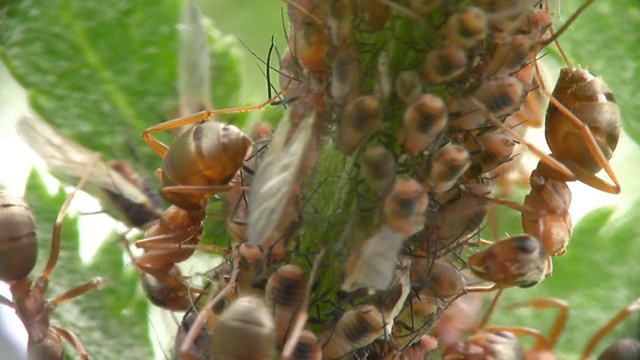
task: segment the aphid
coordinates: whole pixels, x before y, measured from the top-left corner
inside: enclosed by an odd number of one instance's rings
[[[384,223],[395,231],[407,237],[411,236],[423,229],[425,220],[424,216],[429,203],[429,198],[420,184],[415,180],[411,178],[402,178],[396,180],[391,190],[385,199],[383,211],[384,217]]]
[[[458,297],[443,311],[442,315],[434,325],[435,335],[438,339],[441,347],[446,348],[450,345],[460,341],[463,337],[472,332],[472,330],[477,329],[481,319],[483,305],[484,293],[471,292],[459,297]]]
[[[331,93],[332,100],[340,104],[344,104],[350,101],[360,90],[361,82],[360,55],[355,48],[347,47],[338,49],[332,64]]]
[[[484,81],[478,89],[471,95],[477,100],[495,117],[500,117],[514,112],[518,109],[524,98],[525,92],[522,83],[514,77],[508,76],[502,76],[493,78]]]
[[[305,300],[307,284],[304,274],[301,268],[296,265],[288,264],[281,267],[269,277],[265,290],[266,304],[275,321],[275,334],[277,342],[279,346],[284,346],[285,341],[297,313],[302,310],[301,307]]]
[[[341,149],[348,155],[352,154],[355,150],[367,143],[379,128],[382,124],[382,111],[379,101],[373,95],[366,95],[358,98],[348,104],[345,108],[337,128],[338,144]]]
[[[429,297],[416,296],[410,299],[398,316],[395,318],[392,336],[392,343],[395,348],[403,348],[407,346],[420,338],[420,336],[429,330],[428,324],[433,319],[438,309],[437,300]]]
[[[27,276],[33,270],[37,253],[35,225],[31,211],[22,200],[5,192],[0,192],[0,227],[5,231],[0,240],[0,280],[9,284],[13,302],[0,295],[0,303],[12,307],[23,323],[29,338],[26,350],[30,359],[64,359],[62,340],[67,341],[80,355],[81,359],[89,359],[88,355],[78,337],[70,331],[49,324],[50,313],[61,303],[75,298],[87,292],[101,287],[103,280],[98,277],[51,300],[43,299],[49,284],[50,276],[57,263],[60,249],[62,223],[77,189],[83,186],[89,178],[91,171],[86,170],[80,177],[80,181],[73,192],[69,194],[60,210],[53,228],[51,251],[47,264],[35,282]],[[97,157],[93,156],[93,162],[97,161]]]
[[[359,306],[344,313],[333,327],[325,330],[321,339],[323,359],[338,359],[349,353],[367,345],[384,335],[384,319],[379,309],[372,305],[366,305]]]
[[[548,272],[547,265],[548,258],[544,248],[538,239],[530,235],[523,235],[505,239],[497,242],[485,249],[475,253],[469,257],[468,261],[471,271],[481,279],[495,283],[492,289],[516,286],[523,287],[531,287],[543,280]]]
[[[462,47],[456,46],[445,46],[445,47],[433,49],[427,55],[421,74],[422,79],[431,84],[439,84],[453,79],[461,74],[466,70],[468,63],[466,51]]]
[[[507,40],[497,42],[495,50],[491,55],[488,67],[483,73],[484,77],[489,78],[502,75],[511,75],[521,70],[526,62],[532,59],[530,58],[536,54],[532,51],[536,41],[527,35],[515,35]]]
[[[83,188],[100,202],[102,208],[111,216],[129,226],[146,227],[161,216],[162,212],[161,204],[151,193],[146,182],[139,177],[128,163],[120,162],[105,163],[98,160],[87,183]],[[62,181],[68,183],[76,183],[85,171],[87,162],[94,157],[95,153],[65,137],[51,126],[36,117],[21,117],[16,124],[17,131],[26,143],[34,149],[45,161],[52,173]]]
[[[465,146],[472,155],[472,163],[474,178],[490,172],[497,169],[501,165],[511,161],[513,152],[516,143],[507,133],[495,131],[485,133],[469,140],[465,142]]]
[[[468,169],[471,164],[470,155],[466,149],[459,145],[453,145],[449,144],[439,150],[431,157],[429,165],[429,171],[425,180],[425,187],[428,191],[436,193],[442,193],[447,191],[453,187],[458,182],[461,175]]]
[[[315,334],[309,330],[303,330],[301,333],[297,343],[291,355],[291,359],[300,360],[322,360],[322,352]]]
[[[439,206],[438,211],[430,210],[427,212],[425,225],[424,238],[418,240],[425,253],[440,253],[446,249],[456,249],[462,245],[466,244],[476,232],[484,219],[488,209],[489,200],[475,195],[483,195],[488,193],[488,186],[484,184],[464,184],[465,190],[460,192],[457,196],[452,197],[449,201]]]
[[[328,0],[324,2],[326,9],[327,17],[326,24],[331,35],[333,44],[337,47],[342,47],[352,41],[352,37],[355,25],[356,15],[356,0]]]
[[[377,290],[384,290],[388,289],[394,279],[395,269],[398,262],[398,256],[406,236],[386,226],[384,226],[375,234],[360,245],[360,248],[350,255],[345,264],[345,276],[341,286],[342,290],[349,292],[362,288]]]
[[[446,106],[443,100],[439,96],[431,94],[424,94],[408,106],[403,115],[403,124],[397,135],[398,139],[403,148],[403,152],[409,155],[416,155],[430,147],[446,127],[448,119]]]
[[[383,2],[376,0],[363,0],[362,8],[362,12],[364,16],[365,21],[369,28],[375,31],[382,30],[387,23],[391,15],[391,7],[387,4]]]
[[[323,7],[315,5],[313,0],[291,0],[287,1],[288,7],[288,16],[292,26],[292,31],[289,37],[289,48],[299,63],[307,70],[313,72],[323,72],[326,64],[326,54],[328,47],[328,42],[325,24],[327,19],[327,15]]]
[[[482,332],[471,336],[464,341],[451,345],[443,351],[443,360],[470,359],[479,359],[524,360],[525,358],[524,351],[521,344],[515,335],[508,332],[503,331],[495,333],[487,332]]]
[[[385,148],[381,146],[377,146],[368,149],[364,152],[361,164],[360,171],[361,175],[365,182],[370,188],[375,195],[379,198],[385,197],[393,185],[396,175],[396,164],[392,154]]]
[[[418,257],[413,259],[411,269],[411,278],[412,288],[422,296],[426,296],[442,300],[447,300],[457,295],[463,291],[466,285],[466,281],[463,276],[457,268],[447,262],[439,260],[431,262],[426,258],[422,258]]]
[[[449,17],[444,27],[443,32],[447,44],[461,46],[465,48],[471,48],[486,37],[488,33],[488,20],[485,12],[478,8],[469,6],[459,9]]]
[[[280,239],[280,234],[297,216],[297,207],[293,203],[297,197],[296,188],[306,176],[305,167],[313,165],[313,158],[308,165],[304,162],[310,160],[309,155],[313,156],[314,133],[313,128],[313,118],[306,118],[299,124],[293,135],[288,134],[293,124],[287,119],[282,120],[271,143],[263,161],[253,179],[251,191],[249,193],[249,204],[248,243],[255,245],[261,245],[265,248],[269,248],[272,244],[264,243],[268,239]]]
[[[414,102],[422,93],[422,86],[418,75],[415,71],[407,70],[400,73],[396,78],[394,83],[395,89],[396,94],[401,101],[406,104],[410,104]]]
[[[441,5],[442,0],[409,0],[409,8],[413,11],[423,16],[427,14],[436,8]]]
[[[241,297],[229,306],[216,321],[212,337],[212,350],[211,359],[252,359],[259,360],[272,358],[275,352],[274,321],[263,300],[258,297]]]
[[[438,340],[430,335],[421,335],[418,340],[399,350],[390,349],[387,354],[384,355],[383,360],[420,360],[427,359],[430,353],[436,349],[438,344]]]

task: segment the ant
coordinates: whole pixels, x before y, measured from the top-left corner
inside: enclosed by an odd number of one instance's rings
[[[84,173],[73,191],[68,195],[59,212],[53,227],[51,252],[46,265],[42,272],[35,281],[28,277],[35,265],[37,254],[36,228],[32,213],[25,202],[3,190],[0,194],[0,227],[6,231],[0,240],[0,280],[9,284],[13,301],[0,295],[0,303],[13,308],[25,326],[29,338],[27,347],[28,359],[64,359],[64,350],[62,340],[67,341],[80,355],[81,359],[89,359],[88,355],[79,338],[73,332],[49,324],[49,315],[59,304],[73,299],[89,291],[100,288],[104,282],[102,278],[98,277],[63,294],[51,300],[45,300],[44,296],[48,287],[51,274],[55,267],[59,258],[62,224],[75,194],[88,180],[98,158],[94,156],[93,163]]]

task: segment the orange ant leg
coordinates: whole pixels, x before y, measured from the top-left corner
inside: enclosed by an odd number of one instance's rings
[[[640,312],[640,299],[636,299],[635,301],[628,305],[619,313],[604,327],[598,331],[590,341],[584,351],[581,357],[582,360],[587,360],[594,351],[599,342],[612,330],[620,323],[633,313]]]
[[[66,341],[75,349],[83,360],[89,360],[88,354],[81,342],[79,338],[72,332],[55,326],[50,326],[53,330],[58,336]]]
[[[498,127],[513,137],[513,138],[524,146],[546,164],[555,170],[561,173],[568,178],[575,179],[574,173],[563,163],[545,153],[529,142],[498,120],[477,100],[473,99],[481,108],[486,117]]]
[[[293,80],[291,77],[285,87],[273,97],[262,103],[254,106],[231,108],[215,110],[206,110],[184,117],[171,120],[165,122],[151,127],[145,130],[142,135],[144,141],[152,150],[162,158],[164,159],[169,149],[166,145],[151,137],[151,133],[166,130],[175,129],[187,125],[200,122],[208,119],[214,116],[224,114],[228,114],[257,111],[262,109],[268,105],[273,103],[288,90]]]
[[[566,325],[569,313],[569,305],[565,301],[558,299],[537,299],[526,303],[509,305],[508,308],[519,308],[523,307],[544,308],[558,308],[558,314],[553,324],[549,335],[546,340],[549,349],[553,349],[557,343],[558,340]]]

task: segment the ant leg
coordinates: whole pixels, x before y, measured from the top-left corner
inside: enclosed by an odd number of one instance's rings
[[[490,320],[503,294],[504,290],[504,288],[499,288],[494,297],[487,311],[478,326],[479,329],[482,329],[486,327]]]
[[[101,277],[95,277],[95,278],[86,283],[68,291],[61,295],[51,300],[47,301],[46,307],[50,312],[54,309],[60,304],[69,300],[71,300],[84,294],[92,290],[99,289],[106,283]]]
[[[474,98],[471,98],[476,105],[479,106],[480,110],[484,113],[485,117],[495,124],[499,128],[506,132],[539,158],[546,164],[555,170],[561,173],[565,176],[571,179],[575,179],[574,173],[566,166],[554,158],[543,152],[535,146],[523,138],[511,129],[495,118],[486,108],[481,102]]]
[[[551,103],[555,106],[575,124],[579,127],[580,134],[589,152],[597,163],[607,174],[613,183],[613,185],[606,182],[598,178],[594,175],[579,167],[571,162],[566,163],[574,175],[576,179],[599,190],[610,193],[617,194],[620,192],[621,188],[618,180],[606,157],[599,146],[589,126],[579,119],[568,109],[554,97],[545,89],[541,89],[549,98]]]
[[[559,299],[537,299],[526,303],[509,305],[508,308],[519,308],[523,307],[544,308],[558,308],[558,314],[554,322],[549,335],[546,340],[548,343],[549,348],[554,348],[558,340],[566,325],[569,313],[569,306],[567,302]]]
[[[0,295],[0,305],[5,305],[11,308],[15,309],[16,305],[14,303],[4,296]]]
[[[68,212],[70,204],[78,190],[83,187],[88,180],[94,169],[101,155],[96,153],[91,161],[87,164],[87,168],[82,175],[80,180],[72,192],[68,195],[59,212],[54,225],[52,239],[51,253],[47,263],[38,280],[38,283],[47,283],[51,273],[57,262],[60,250],[61,232],[62,223]]]
[[[260,110],[268,105],[273,103],[288,90],[294,78],[290,78],[284,88],[273,97],[262,103],[254,106],[231,108],[215,110],[207,110],[183,117],[167,121],[149,128],[144,131],[142,135],[144,141],[152,150],[162,158],[164,158],[169,149],[166,145],[151,137],[151,133],[166,130],[175,129],[187,125],[200,122],[208,119],[214,116],[222,114],[227,114],[247,112]]]
[[[597,332],[593,337],[588,344],[583,353],[581,357],[582,360],[587,360],[593,352],[600,341],[612,330],[620,323],[633,313],[640,312],[640,298],[634,301],[628,305],[620,312],[606,325]]]
[[[51,326],[54,332],[60,337],[69,343],[78,353],[83,360],[89,360],[88,354],[84,348],[80,340],[74,333],[64,329],[55,326]]]
[[[538,350],[549,349],[553,349],[547,338],[539,331],[535,329],[523,327],[496,326],[491,326],[484,329],[488,332],[493,333],[504,331],[510,332],[516,336],[529,336],[533,337],[535,342],[534,349],[540,349]]]

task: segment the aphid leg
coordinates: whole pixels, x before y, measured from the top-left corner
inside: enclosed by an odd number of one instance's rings
[[[523,307],[544,308],[558,308],[558,314],[553,324],[548,337],[546,339],[548,347],[546,348],[554,348],[558,340],[566,325],[569,313],[569,305],[565,301],[558,299],[536,299],[529,302],[521,304],[515,304],[507,306],[507,308],[519,308]]]
[[[637,312],[640,312],[640,298],[634,301],[628,305],[620,312],[606,325],[597,332],[589,342],[583,353],[581,357],[582,360],[587,360],[593,352],[601,340],[612,330],[620,323],[626,319],[630,315]]]
[[[55,326],[51,326],[57,335],[69,343],[78,353],[83,360],[89,360],[88,354],[85,349],[80,340],[75,334],[69,331]]]
[[[227,284],[212,300],[207,303],[203,309],[199,312],[197,316],[185,337],[181,346],[180,347],[180,354],[185,359],[190,359],[189,351],[191,346],[193,345],[198,335],[207,322],[210,317],[214,316],[213,307],[229,293],[235,287],[240,265],[239,262],[239,257],[236,257],[233,265],[233,271]]]
[[[68,195],[59,212],[54,225],[53,230],[51,252],[47,263],[38,280],[38,283],[47,283],[50,275],[56,264],[60,253],[61,231],[62,223],[68,212],[70,204],[78,190],[87,182],[93,171],[97,162],[100,158],[100,154],[96,153],[93,159],[90,160],[85,171],[80,180],[72,192]]]
[[[567,177],[571,179],[575,179],[575,174],[566,166],[557,160],[545,153],[534,145],[527,141],[511,129],[495,118],[484,106],[481,102],[474,98],[472,98],[473,102],[479,107],[487,119],[494,123],[498,127],[507,133],[524,146],[539,158],[546,164]]]
[[[169,148],[164,144],[157,140],[151,137],[151,133],[161,131],[175,129],[187,125],[200,122],[211,118],[216,115],[238,113],[256,111],[263,109],[264,107],[277,101],[280,96],[287,92],[294,78],[290,78],[284,88],[273,97],[258,105],[253,106],[232,108],[213,110],[207,110],[183,117],[167,121],[149,128],[144,131],[142,135],[143,139],[148,146],[162,158],[166,156]]]

